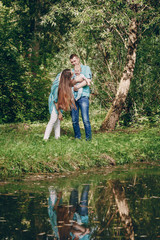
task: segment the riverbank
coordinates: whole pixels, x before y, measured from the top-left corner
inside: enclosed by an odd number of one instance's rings
[[[129,164],[137,162],[144,162],[152,164],[159,164],[160,156],[160,131],[158,126],[133,128],[133,127],[122,129],[118,127],[115,131],[107,132],[102,132],[98,131],[98,126],[96,123],[96,117],[92,121],[92,125],[93,137],[92,141],[85,142],[84,131],[83,129],[82,132],[83,140],[75,140],[73,136],[73,131],[70,119],[62,121],[62,135],[60,139],[56,140],[54,138],[53,133],[47,142],[43,141],[43,135],[45,130],[46,124],[42,123],[26,124],[27,123],[15,124],[6,124],[0,125],[0,178],[5,178],[8,176],[17,176],[23,174],[66,172],[71,172],[85,169],[89,169],[93,167],[101,167],[111,165],[116,165]]]

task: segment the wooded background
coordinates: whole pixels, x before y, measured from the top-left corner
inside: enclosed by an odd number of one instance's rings
[[[71,68],[69,57],[72,53],[78,54],[82,63],[90,66],[93,73],[92,100],[92,104],[101,104],[106,110],[106,117],[102,124],[102,128],[115,128],[117,120],[126,126],[144,116],[151,121],[156,121],[160,113],[160,94],[159,73],[160,59],[159,55],[160,43],[159,33],[160,25],[160,5],[158,0],[119,0],[115,1],[103,0],[63,0],[59,1],[45,0],[2,0],[0,3],[0,86],[0,123],[20,122],[31,121],[46,121],[48,118],[48,97],[50,92],[50,88],[55,76],[65,68]]]

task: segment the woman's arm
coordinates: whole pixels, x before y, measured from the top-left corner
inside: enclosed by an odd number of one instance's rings
[[[74,222],[73,225],[72,233],[76,236],[74,237],[80,237],[81,235],[81,237],[86,235],[87,234],[91,233],[90,232],[89,228],[85,228],[84,226],[77,224],[79,223]]]
[[[58,117],[61,122],[63,120],[63,116],[60,110],[58,110]]]
[[[58,110],[58,103],[56,103],[54,102],[55,105],[58,112],[58,117],[61,122],[63,120],[63,116],[60,110],[59,108]]]
[[[54,209],[57,210],[57,208],[62,197],[62,192],[59,192],[57,195],[57,201],[55,205],[54,204]]]

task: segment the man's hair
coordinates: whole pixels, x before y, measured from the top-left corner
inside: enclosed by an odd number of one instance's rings
[[[70,56],[70,60],[74,58],[74,57],[79,58],[78,55],[74,54],[71,54]]]

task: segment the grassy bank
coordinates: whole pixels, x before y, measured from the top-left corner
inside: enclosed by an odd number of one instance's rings
[[[158,164],[160,159],[160,132],[158,126],[148,126],[136,128],[136,129],[132,127],[123,129],[119,128],[111,132],[103,132],[98,131],[101,122],[104,117],[104,113],[94,111],[91,116],[91,122],[93,134],[93,139],[89,142],[85,142],[84,129],[82,132],[83,139],[74,141],[71,121],[69,116],[66,117],[62,123],[62,135],[60,139],[56,140],[54,138],[53,133],[47,142],[43,142],[43,135],[45,130],[46,124],[42,123],[26,124],[8,124],[0,125],[0,177],[14,176],[26,173],[33,173],[37,172],[41,173],[50,172],[75,171],[79,169],[85,169],[93,167],[106,166],[116,163],[117,165],[122,164],[145,161],[145,162]],[[83,127],[82,121],[81,126]]]

